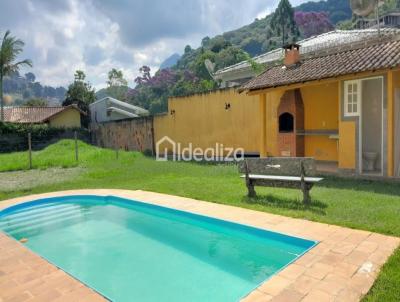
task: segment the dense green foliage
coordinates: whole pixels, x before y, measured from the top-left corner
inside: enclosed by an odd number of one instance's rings
[[[25,66],[32,66],[32,62],[27,59],[21,61],[17,61],[17,59],[22,52],[23,51],[24,43],[23,41],[11,35],[11,31],[6,31],[1,41],[0,48],[0,120],[4,122],[4,110],[3,87],[3,81],[4,77],[12,74],[19,71],[19,68]]]
[[[40,107],[44,107],[48,106],[48,101],[46,99],[38,98],[31,98],[23,104],[23,106]]]
[[[280,46],[283,46],[287,44],[296,42],[300,34],[299,30],[294,18],[294,11],[289,1],[290,0],[281,0],[271,19],[271,28],[273,29],[277,36],[281,38],[281,42]]]
[[[74,75],[74,82],[69,85],[64,102],[61,104],[64,106],[72,105],[72,104],[76,105],[84,112],[89,113],[89,104],[93,103],[96,99],[95,89],[91,86],[89,82],[85,81],[86,76],[84,72],[80,70],[77,70]],[[88,126],[89,120],[89,115],[84,116],[82,122],[84,127]]]
[[[60,105],[63,100],[64,100],[66,92],[65,88],[61,86],[57,87],[42,85],[40,82],[36,81],[36,77],[31,71],[22,76],[19,72],[15,72],[10,75],[4,78],[3,83],[4,92],[7,105],[12,105],[19,106],[24,104],[31,99],[42,99],[47,101],[49,105]]]
[[[54,88],[50,86],[43,86],[38,82],[35,81],[36,78],[34,74],[30,72],[26,73],[24,77],[20,75],[19,70],[20,66],[32,66],[32,62],[29,60],[16,61],[23,50],[24,42],[11,35],[7,30],[1,41],[0,56],[0,97],[1,105],[6,102],[6,105],[21,105],[31,98],[46,98],[48,101],[57,102],[64,97],[66,89],[62,87]],[[2,98],[5,93],[6,97]]]
[[[62,138],[73,138],[75,130],[78,134],[78,137],[86,141],[89,141],[89,134],[88,130],[81,128],[62,128],[50,127],[44,124],[27,124],[5,123],[0,122],[0,153],[10,152],[28,149],[28,133],[31,133],[33,149],[41,148]]]
[[[108,79],[107,83],[108,87],[123,86],[127,86],[128,82],[127,81],[124,77],[123,72],[114,68],[108,72]]]
[[[336,24],[342,21],[347,20],[352,18],[352,13],[349,0],[328,0],[324,1],[312,2],[307,2],[302,4],[295,8],[296,11],[309,12],[323,12],[327,13],[332,23]]]
[[[177,68],[171,69],[163,69],[156,72],[154,76],[151,76],[149,67],[144,66],[140,69],[141,75],[134,80],[137,84],[136,88],[129,90],[127,97],[128,101],[134,104],[149,110],[153,114],[167,111],[167,101],[169,96],[180,96],[193,93],[198,93],[211,90],[217,87],[215,82],[211,80],[209,75],[204,79],[197,77],[193,71],[183,70]]]
[[[114,98],[118,100],[125,101],[127,100],[127,94],[129,90],[129,86],[111,86],[109,87],[103,88],[97,91],[96,92],[96,99],[101,99],[105,97],[110,97]]]
[[[206,92],[218,88],[218,83],[213,80],[211,73],[217,70],[249,59],[248,50],[252,56],[254,51],[258,51],[253,46],[241,47],[234,45],[227,35],[225,34],[212,38],[206,37],[202,39],[201,47],[193,50],[189,45],[185,47],[184,53],[175,66],[169,69],[161,69],[153,76],[151,76],[149,67],[143,66],[140,71],[143,74],[135,80],[137,86],[128,93],[128,101],[136,105],[146,108],[152,113],[166,112],[167,108],[167,101],[169,96],[182,96],[190,94]],[[273,48],[278,45],[282,46],[282,41],[287,42],[296,40],[299,33],[297,26],[294,20],[294,12],[288,0],[282,0],[275,14],[272,15],[276,23],[282,26],[268,27],[263,36],[263,40],[268,42],[265,46],[265,50]],[[205,63],[207,60],[209,63],[207,68]],[[269,17],[263,20],[269,20]]]
[[[6,135],[11,134],[17,136],[22,136],[26,137],[28,133],[31,133],[32,137],[42,137],[44,140],[47,137],[51,137],[56,136],[62,133],[68,132],[72,132],[76,131],[85,136],[89,133],[87,129],[77,128],[64,128],[50,127],[45,124],[26,124],[10,123],[6,123],[0,122],[0,135]]]
[[[107,188],[127,189],[134,190],[138,189],[170,194],[225,204],[320,222],[367,230],[400,237],[399,211],[400,207],[400,187],[391,182],[375,181],[367,181],[351,179],[328,178],[314,187],[311,193],[313,200],[309,208],[301,203],[301,191],[279,188],[257,188],[259,198],[249,200],[246,196],[246,188],[234,165],[206,165],[194,163],[174,162],[158,162],[139,153],[120,151],[118,160],[114,150],[102,149],[79,143],[79,165],[82,169],[81,174],[58,183],[45,184],[22,190],[18,188],[5,190],[0,187],[0,200],[31,194],[72,189]],[[398,268],[400,264],[400,250],[397,250],[383,269],[377,281],[365,300],[369,302],[395,302],[400,295],[400,277]],[[67,139],[33,154],[33,165],[41,169],[52,167],[73,167],[77,165],[74,156],[74,142]],[[27,169],[27,153],[0,154],[0,171],[22,169]],[[37,174],[39,179],[41,174],[38,169]],[[8,177],[5,172],[2,177]],[[24,177],[22,172],[20,177]]]
[[[101,99],[105,97],[110,97],[114,98],[118,100],[125,101],[127,100],[127,96],[128,90],[129,92],[128,82],[124,77],[123,72],[114,68],[113,69],[109,71],[108,76],[107,87],[100,90],[96,92],[96,99]]]
[[[173,67],[159,70],[151,77],[149,68],[145,65],[141,69],[142,76],[136,79],[137,86],[128,92],[126,100],[136,105],[146,108],[152,113],[158,113],[167,111],[167,101],[169,96],[180,96],[208,91],[217,88],[218,84],[210,77],[210,72],[247,60],[254,56],[261,54],[303,37],[307,37],[314,34],[319,34],[333,29],[333,24],[349,16],[348,12],[350,11],[348,0],[335,1],[335,8],[336,16],[332,13],[333,1],[310,2],[305,6],[301,6],[293,9],[288,0],[281,0],[275,12],[261,19],[257,19],[252,23],[248,25],[212,38],[206,37],[202,39],[201,46],[195,49],[188,45],[184,48],[184,53]],[[205,61],[210,61],[209,68],[205,66]],[[300,8],[307,13],[299,14]],[[258,73],[262,68],[255,66]],[[342,18],[336,15],[342,11]],[[298,13],[295,17],[294,11]]]

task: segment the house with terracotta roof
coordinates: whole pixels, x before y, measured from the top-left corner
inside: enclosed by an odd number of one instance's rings
[[[389,28],[382,28],[379,30],[375,28],[366,29],[344,30],[335,30],[325,33],[307,38],[297,42],[300,46],[300,54],[306,56],[323,50],[335,48],[339,46],[347,45],[362,42],[368,40],[375,39],[379,35],[386,38],[391,37],[400,33],[400,29],[388,27]],[[220,82],[221,88],[232,87],[236,87],[241,85],[253,78],[257,75],[249,62],[246,60],[233,65],[229,66],[211,73],[211,74],[216,81]],[[255,63],[265,65],[270,65],[283,60],[283,54],[282,49],[278,48],[252,58]]]
[[[300,41],[298,45],[291,45],[283,49],[276,49],[254,58],[253,60],[266,66],[265,72],[257,76],[249,63],[245,61],[212,73],[215,79],[221,81],[221,89],[207,93],[168,98],[168,112],[154,117],[154,136],[157,141],[167,136],[184,147],[190,145],[204,149],[218,144],[234,148],[243,148],[246,156],[285,156],[312,157],[316,159],[318,171],[355,175],[390,176],[400,176],[400,30],[396,29],[334,31]],[[173,152],[168,146],[160,146],[165,150]]]
[[[4,112],[5,122],[25,124],[47,124],[51,127],[66,128],[77,128],[81,127],[81,116],[87,114],[82,111],[75,105],[71,105],[69,106],[39,107],[5,107]]]
[[[259,146],[260,156],[313,157],[326,165],[326,169],[350,174],[392,177],[400,177],[400,36],[396,35],[387,37],[381,35],[373,39],[327,48],[320,51],[301,53],[301,45],[295,44],[284,47],[284,60],[270,65],[263,73],[247,82],[240,89],[250,96],[259,96],[259,123],[260,127]]]

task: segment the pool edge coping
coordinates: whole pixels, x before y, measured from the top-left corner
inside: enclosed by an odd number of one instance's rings
[[[38,199],[64,196],[69,195],[85,195],[114,196],[133,200],[227,221],[312,241],[316,241],[320,244],[315,245],[274,275],[266,280],[254,290],[247,295],[243,297],[243,301],[256,301],[260,299],[264,301],[270,301],[287,297],[291,301],[309,301],[326,298],[339,301],[341,296],[350,301],[357,301],[368,292],[376,278],[382,266],[400,243],[400,238],[369,232],[279,215],[226,205],[176,196],[139,190],[97,189],[89,189],[85,190],[71,190],[31,195],[0,201],[0,211],[11,206]],[[316,286],[306,289],[301,289],[296,286],[301,277],[308,279]],[[334,263],[343,262],[348,264],[349,270],[336,270]],[[365,263],[372,264],[370,271],[365,269]],[[93,290],[73,276],[62,270],[66,274],[79,281],[86,287]],[[307,254],[310,261],[303,261]]]

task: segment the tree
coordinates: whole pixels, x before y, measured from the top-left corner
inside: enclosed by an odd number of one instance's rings
[[[43,93],[43,89],[42,85],[38,82],[34,82],[31,87],[33,93],[35,97],[40,97],[38,98],[42,97]]]
[[[211,38],[207,36],[203,38],[201,42],[201,46],[204,47],[208,47],[211,39],[209,39]]]
[[[120,86],[127,86],[128,84],[126,79],[124,79],[123,74],[123,73],[120,69],[120,71],[114,68],[112,70],[108,72],[108,79],[107,83],[109,87]]]
[[[294,18],[294,11],[289,1],[290,0],[281,0],[277,8],[272,17],[271,22],[271,26],[278,36],[281,36],[282,40],[282,46],[288,43],[291,43],[296,41],[299,35],[299,31]]]
[[[303,35],[306,38],[324,33],[330,31],[334,29],[334,27],[329,18],[328,14],[324,12],[305,12],[297,11],[295,14],[295,21]]]
[[[63,106],[67,106],[73,104],[77,105],[83,112],[88,112],[89,104],[95,101],[96,97],[94,88],[89,83],[84,81],[86,77],[85,73],[81,70],[77,70],[74,75],[74,83],[70,84],[66,93],[66,97],[63,103]]]
[[[193,51],[192,50],[192,49],[190,45],[186,45],[184,49],[184,53],[187,54]]]
[[[18,56],[23,50],[24,43],[23,41],[12,36],[9,30],[4,35],[1,43],[0,52],[0,112],[0,121],[4,121],[4,111],[3,88],[3,78],[6,76],[18,71],[21,66],[28,66],[32,67],[32,62],[26,59],[21,61],[15,62]]]
[[[85,73],[81,70],[76,70],[75,74],[74,75],[74,80],[77,82],[83,82],[86,77]]]
[[[48,104],[47,100],[39,98],[33,98],[25,102],[24,106],[39,107],[44,107],[48,106]]]
[[[36,78],[36,76],[31,72],[29,72],[25,74],[25,79],[30,83],[34,83]]]

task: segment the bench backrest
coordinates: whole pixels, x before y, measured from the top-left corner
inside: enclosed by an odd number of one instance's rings
[[[316,166],[314,158],[287,157],[270,157],[266,158],[249,158],[239,162],[239,173],[246,173],[246,162],[247,164],[249,174],[269,175],[284,176],[301,176],[301,163],[303,163],[304,173],[305,171],[305,176],[316,176]]]

